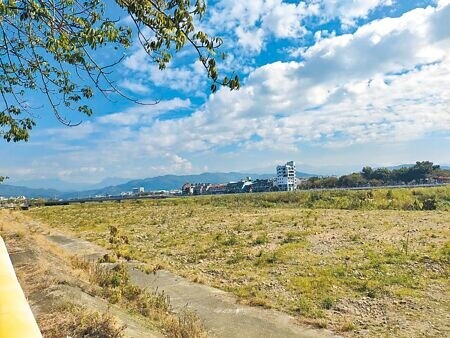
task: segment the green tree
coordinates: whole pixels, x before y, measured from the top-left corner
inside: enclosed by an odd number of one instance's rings
[[[415,180],[423,180],[433,173],[433,171],[441,169],[439,165],[434,165],[433,162],[428,161],[424,161],[420,162],[419,161],[411,168],[412,174]]]
[[[337,182],[339,187],[357,187],[365,185],[367,182],[362,176],[360,173],[351,173],[353,174],[345,175],[340,177]]]
[[[45,96],[51,110],[61,123],[69,126],[77,125],[70,120],[70,113],[74,111],[90,116],[93,112],[88,102],[96,92],[106,95],[112,92],[136,101],[119,90],[111,80],[109,75],[113,67],[123,59],[123,50],[130,46],[133,32],[136,32],[140,42],[151,60],[158,64],[161,71],[170,62],[172,55],[188,45],[194,48],[209,77],[212,81],[211,91],[216,91],[219,84],[237,90],[240,86],[238,76],[219,78],[216,62],[218,48],[223,44],[220,38],[210,36],[194,27],[194,19],[200,19],[206,11],[205,0],[115,0],[116,4],[130,15],[134,27],[119,25],[117,21],[107,18],[105,14],[105,6],[115,5],[107,0],[0,0],[0,135],[6,140],[15,142],[29,139],[29,133],[35,125],[33,110],[26,98],[31,92],[38,92]],[[98,49],[111,50],[119,57],[113,62],[105,64],[95,56]]]
[[[368,166],[367,166],[363,168],[361,172],[362,177],[368,180],[372,179],[373,171],[372,167]]]
[[[333,176],[329,177],[327,177],[323,179],[322,186],[324,188],[334,188],[336,187],[338,182],[338,178]]]
[[[435,165],[431,162],[427,161],[420,162],[418,161],[415,165],[409,168],[404,167],[394,171],[393,175],[395,176],[397,180],[407,183],[413,181],[419,182],[424,180],[435,172],[439,171],[440,167],[439,165]]]
[[[375,170],[374,170],[371,176],[372,179],[374,179],[382,181],[385,183],[390,180],[392,174],[391,170],[390,170],[386,168],[379,168]]]

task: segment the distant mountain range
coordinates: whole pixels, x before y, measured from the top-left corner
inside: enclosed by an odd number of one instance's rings
[[[14,180],[12,179],[5,182],[10,185],[18,186],[22,186],[34,189],[52,189],[57,190],[61,192],[69,192],[89,190],[98,189],[108,186],[112,186],[122,184],[131,180],[126,178],[113,177],[109,177],[102,180],[102,181],[95,184],[83,183],[78,183],[68,182],[57,178],[47,179],[21,180]]]
[[[62,181],[56,180],[56,183],[49,184],[44,188],[37,188],[39,183],[45,183],[45,181],[34,181],[31,187],[27,186],[19,186],[7,184],[0,184],[0,196],[8,197],[11,196],[25,196],[31,198],[35,198],[39,197],[46,198],[61,198],[65,199],[74,198],[83,198],[98,195],[117,195],[123,192],[132,191],[133,188],[142,187],[147,191],[180,189],[184,183],[224,183],[238,181],[246,177],[250,177],[253,179],[265,179],[274,177],[274,174],[258,174],[231,172],[229,173],[204,173],[196,175],[167,175],[149,178],[132,180],[123,183],[124,179],[117,178],[113,178],[102,181],[106,184],[102,187],[98,184],[85,190],[77,191],[67,191],[71,186]],[[301,172],[297,172],[297,176],[305,178],[315,176],[311,174]],[[65,191],[56,189],[48,189],[49,186],[53,187],[61,184]],[[113,182],[109,186],[107,182]],[[120,182],[117,184],[113,183]]]
[[[52,189],[35,189],[22,186],[15,186],[1,183],[0,186],[0,196],[7,197],[13,197],[24,196],[28,198],[61,198],[62,192]]]

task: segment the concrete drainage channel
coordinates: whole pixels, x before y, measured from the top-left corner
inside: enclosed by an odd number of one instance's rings
[[[281,312],[238,304],[234,296],[221,290],[204,285],[191,282],[168,271],[160,270],[152,274],[148,274],[136,268],[136,263],[126,263],[132,284],[148,290],[153,290],[157,289],[169,296],[171,304],[176,312],[186,307],[195,312],[202,320],[206,328],[217,337],[249,337],[338,337],[329,331],[309,328],[297,325],[293,317]],[[49,240],[68,253],[82,257],[88,260],[95,261],[109,251],[87,241],[71,238],[61,234],[46,236]]]

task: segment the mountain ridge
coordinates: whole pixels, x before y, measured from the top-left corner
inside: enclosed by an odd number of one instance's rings
[[[96,189],[100,189],[104,187],[109,186],[125,183],[132,180],[128,178],[112,177],[107,177],[96,183],[90,183],[70,182],[56,178],[45,179],[25,180],[21,180],[11,179],[7,181],[8,185],[25,187],[33,189],[52,189],[57,190],[61,192],[73,192],[89,190]]]
[[[60,198],[62,192],[52,189],[39,189],[31,188],[23,186],[17,186],[5,184],[1,183],[0,186],[0,196],[7,198],[12,197],[24,196],[28,198]]]

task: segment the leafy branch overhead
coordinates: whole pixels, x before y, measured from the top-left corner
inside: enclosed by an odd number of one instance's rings
[[[44,96],[53,113],[62,124],[70,126],[77,125],[68,118],[71,111],[80,112],[88,116],[93,114],[89,101],[97,91],[106,97],[110,93],[115,93],[134,102],[139,103],[136,99],[127,96],[118,89],[110,77],[113,67],[123,60],[124,50],[130,47],[134,31],[151,60],[157,63],[162,71],[166,67],[174,54],[187,46],[194,48],[200,61],[204,67],[207,75],[212,80],[211,91],[215,92],[220,85],[228,87],[232,90],[238,89],[240,85],[238,77],[219,79],[216,59],[225,57],[224,53],[218,56],[218,49],[223,43],[221,38],[209,36],[205,33],[195,29],[194,20],[202,18],[206,10],[205,0],[116,0],[117,4],[128,13],[133,23],[133,27],[128,27],[106,17],[105,8],[107,2],[98,0],[0,0],[0,135],[8,141],[28,140],[30,131],[35,125],[34,109],[43,107],[27,99],[32,92],[37,92]],[[113,51],[112,55],[117,55],[115,60],[106,64],[100,61],[97,54],[98,49]]]
[[[220,37],[210,37],[205,32],[195,30],[194,21],[195,17],[201,18],[204,14],[206,10],[205,0],[198,0],[192,5],[190,0],[165,1],[139,0],[117,0],[117,3],[123,8],[127,10],[137,29],[139,40],[147,53],[151,56],[154,61],[158,63],[160,69],[163,70],[171,59],[174,50],[179,51],[187,44],[191,45],[196,50],[199,59],[206,70],[208,75],[213,81],[210,89],[215,92],[218,84],[230,87],[230,89],[238,89],[240,85],[237,75],[231,80],[226,77],[220,81],[216,64],[217,49],[222,45],[223,41]],[[143,28],[149,28],[151,34],[146,34]],[[220,56],[223,60],[226,54],[221,54]]]

